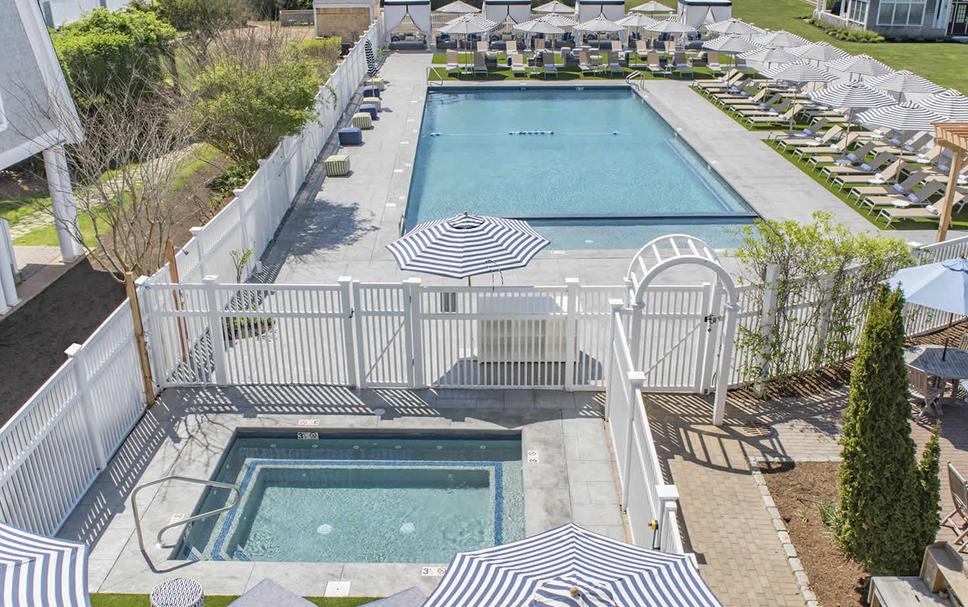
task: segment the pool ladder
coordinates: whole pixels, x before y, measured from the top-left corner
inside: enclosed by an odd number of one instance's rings
[[[164,549],[174,548],[176,544],[166,545],[163,541],[163,536],[166,531],[173,528],[190,524],[203,519],[218,515],[235,507],[241,499],[241,491],[237,485],[222,482],[172,475],[142,484],[136,487],[132,492],[130,500],[140,549],[144,554],[148,555],[144,542],[140,514],[136,498],[139,492],[143,489],[169,481],[179,481],[193,483],[220,489],[227,489],[234,492],[234,500],[220,508],[166,524],[158,531],[156,547]]]
[[[641,87],[644,83],[644,74],[640,71],[636,70],[628,74],[625,78],[626,82],[631,86],[634,87],[637,81]]]

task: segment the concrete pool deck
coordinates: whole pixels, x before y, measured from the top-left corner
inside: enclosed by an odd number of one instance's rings
[[[331,582],[349,582],[350,596],[384,596],[414,585],[428,593],[439,580],[438,568],[447,563],[296,563],[168,560],[173,550],[155,547],[155,537],[160,527],[192,513],[204,487],[173,481],[145,489],[137,496],[149,561],[139,550],[130,503],[130,492],[140,484],[171,475],[210,479],[236,428],[261,429],[376,431],[443,431],[454,432],[521,431],[526,536],[570,521],[617,539],[627,540],[608,441],[601,413],[603,396],[594,392],[431,390],[378,390],[357,392],[342,388],[306,386],[253,386],[227,389],[174,389],[164,392],[156,406],[149,410],[57,535],[91,544],[88,578],[91,592],[147,593],[162,580],[185,576],[200,580],[207,594],[240,594],[266,577],[303,596],[322,596],[335,593]],[[175,544],[180,528],[166,534],[166,541]],[[524,457],[531,449],[538,453],[537,463]]]
[[[430,53],[392,53],[379,72],[389,82],[382,103],[384,109],[373,130],[364,132],[365,145],[341,149],[350,157],[353,173],[348,177],[323,179],[319,161],[272,246],[265,254],[263,281],[291,283],[332,283],[341,275],[365,281],[399,281],[414,275],[400,271],[384,246],[397,238],[405,211],[427,89],[426,71],[431,62]],[[767,132],[749,132],[688,87],[690,83],[666,80],[643,80],[642,94],[667,122],[764,217],[771,219],[808,221],[814,211],[827,211],[852,231],[877,232],[875,227],[762,142]],[[496,284],[562,285],[565,278],[575,277],[587,284],[619,284],[635,250],[625,249],[545,250],[527,267],[493,278]],[[624,81],[562,82],[528,80],[528,86],[627,86]],[[884,231],[907,241],[931,242],[933,231]],[[486,81],[461,80],[443,86],[521,86],[521,81]],[[453,284],[450,280],[418,275],[426,284]],[[727,255],[723,264],[733,272],[738,266]],[[681,279],[697,283],[696,276],[682,275]],[[482,277],[478,284],[490,284],[492,277]]]

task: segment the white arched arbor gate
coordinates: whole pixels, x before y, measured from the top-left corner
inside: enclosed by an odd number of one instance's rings
[[[704,241],[691,236],[674,233],[654,239],[639,250],[630,264],[626,280],[630,292],[631,318],[629,325],[629,346],[636,369],[645,373],[645,389],[652,391],[677,391],[703,393],[715,390],[713,422],[719,426],[723,421],[739,309],[735,284],[715,253]],[[714,277],[712,281],[699,285],[673,286],[658,283],[659,276],[681,266],[698,266],[709,271]]]

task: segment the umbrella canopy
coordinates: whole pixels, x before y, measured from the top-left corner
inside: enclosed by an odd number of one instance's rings
[[[559,35],[564,34],[565,30],[542,19],[534,19],[513,25],[514,31],[530,34]]]
[[[730,54],[734,54],[745,53],[760,48],[759,45],[752,42],[747,38],[739,36],[728,35],[724,35],[703,43],[703,49]]]
[[[907,303],[912,303],[958,315],[968,315],[968,261],[961,259],[953,259],[944,261],[900,270],[887,281],[892,288],[900,287]]]
[[[580,23],[574,27],[575,31],[601,33],[614,33],[624,31],[624,27],[616,23],[605,18],[604,14],[599,14],[596,18]]]
[[[0,604],[9,607],[74,607],[89,606],[87,571],[87,548],[86,544],[38,535],[0,524]]]
[[[533,12],[549,14],[575,14],[575,7],[567,5],[557,0],[551,0],[553,1],[541,5],[533,9]]]
[[[873,87],[890,92],[898,93],[899,97],[903,95],[924,93],[925,94],[931,94],[943,91],[943,88],[928,80],[907,70],[902,70],[866,80],[868,84]]]
[[[697,32],[697,29],[683,22],[676,19],[666,19],[657,21],[653,24],[644,28],[648,31],[659,33],[676,34],[685,34]]]
[[[790,47],[786,49],[789,53],[796,55],[802,59],[814,61],[821,63],[840,60],[850,56],[846,51],[825,42],[815,42],[807,45],[794,47]]]
[[[517,542],[456,555],[443,578],[422,607],[465,607],[469,605],[485,605],[492,607],[571,605],[606,606],[659,605],[666,607],[717,607],[721,605],[687,556],[666,553],[628,544],[591,532],[570,523]],[[570,591],[577,588],[582,603]],[[569,595],[560,594],[565,586]]]
[[[918,104],[924,107],[944,116],[946,121],[961,122],[968,122],[968,98],[954,89],[948,89],[944,91],[924,98],[918,101]]]
[[[481,10],[460,0],[456,0],[448,4],[436,10],[436,12],[446,14],[455,14],[459,15],[464,14],[479,13]]]
[[[479,34],[491,31],[499,25],[478,14],[465,14],[452,20],[438,30],[443,33],[462,35]]]
[[[660,3],[651,0],[630,9],[631,12],[655,14],[660,13],[672,13],[676,10]]]
[[[926,131],[933,130],[933,123],[944,121],[944,117],[934,112],[912,102],[906,102],[901,104],[879,107],[857,114],[856,121],[861,124],[870,128],[889,128],[901,131]]]
[[[559,14],[549,14],[538,18],[538,20],[551,24],[560,28],[574,28],[578,23],[575,19]]]
[[[833,82],[839,78],[819,66],[815,66],[804,59],[791,63],[783,64],[771,70],[765,70],[761,73],[771,79],[796,83],[827,82],[825,83]]]
[[[786,63],[795,62],[798,58],[782,48],[765,47],[739,54],[740,57],[749,61],[753,61],[765,64]]]
[[[782,48],[797,47],[809,44],[809,40],[783,30],[780,30],[757,35],[753,37],[753,41],[760,45],[772,48]]]
[[[632,13],[614,22],[626,28],[645,28],[658,22],[654,19],[641,13]]]
[[[859,55],[855,56],[850,56],[828,63],[828,69],[840,71],[861,76],[881,76],[889,73],[893,71],[891,68],[871,57],[867,55]]]
[[[810,94],[810,98],[817,103],[833,108],[862,109],[875,108],[894,104],[895,100],[891,96],[884,92],[859,82],[851,82],[832,85],[821,89]]]
[[[402,237],[387,246],[401,270],[421,272],[453,278],[464,278],[476,275],[524,267],[549,241],[538,234],[524,221],[494,217],[470,215],[466,213],[450,218],[436,220],[420,224]]]
[[[706,31],[722,35],[754,35],[764,33],[762,29],[747,23],[737,18],[732,18],[713,23],[706,26]]]

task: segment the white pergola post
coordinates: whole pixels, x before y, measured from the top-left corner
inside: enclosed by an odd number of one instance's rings
[[[58,145],[44,151],[43,156],[50,195],[52,200],[52,207],[62,260],[69,263],[84,255],[84,249],[78,240],[81,236],[77,221],[77,207],[73,197],[71,181],[67,166],[66,156],[63,147]]]

